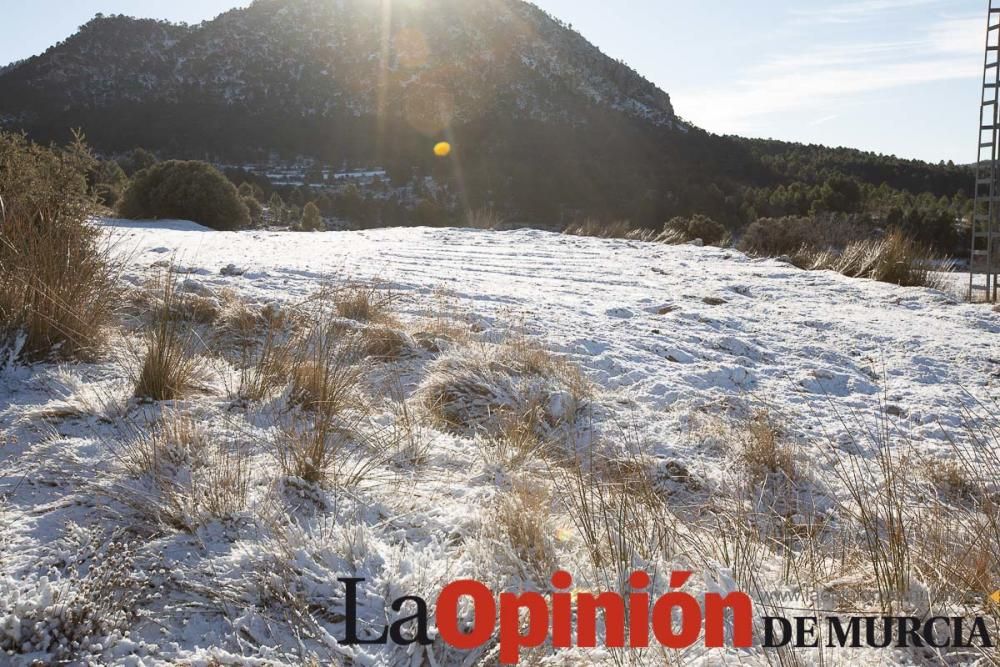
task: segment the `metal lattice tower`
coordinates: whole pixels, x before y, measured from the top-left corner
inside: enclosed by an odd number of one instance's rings
[[[996,302],[1000,293],[1000,185],[997,180],[1000,175],[1000,61],[1000,0],[989,0],[980,123],[978,157],[975,169],[976,173],[975,201],[972,217],[972,249],[970,263],[970,299]]]

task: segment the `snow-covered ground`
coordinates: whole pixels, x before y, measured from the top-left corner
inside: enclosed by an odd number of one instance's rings
[[[842,489],[824,475],[826,447],[857,448],[856,435],[889,415],[894,439],[929,457],[953,457],[951,438],[962,426],[959,406],[996,396],[1000,381],[1000,314],[933,290],[898,287],[746,257],[734,250],[576,237],[529,230],[504,232],[446,229],[401,229],[313,234],[259,232],[217,233],[189,223],[106,222],[128,264],[124,278],[138,287],[170,261],[182,268],[186,287],[209,295],[229,288],[252,302],[299,303],[327,281],[376,279],[401,296],[396,306],[404,319],[427,316],[444,301],[452,313],[473,319],[486,334],[516,323],[551,349],[572,359],[599,389],[596,431],[610,439],[626,429],[648,460],[680,462],[707,490],[724,486],[734,458],[698,429],[700,415],[741,416],[766,407],[803,442],[799,455],[835,497]],[[356,493],[302,491],[295,519],[283,521],[282,541],[262,528],[275,491],[271,465],[255,470],[252,511],[241,521],[207,523],[192,531],[161,531],[135,547],[144,583],[158,587],[149,614],[93,651],[104,661],[235,660],[237,655],[296,665],[298,655],[314,653],[322,664],[348,656],[356,664],[461,664],[462,656],[436,645],[424,652],[390,647],[345,648],[336,644],[337,576],[366,576],[374,588],[364,605],[377,618],[386,618],[383,598],[416,591],[432,596],[448,580],[475,576],[498,587],[518,588],[521,574],[485,557],[497,545],[492,530],[495,496],[509,487],[511,471],[498,471],[480,456],[481,443],[460,434],[432,431],[428,461]],[[59,577],[69,559],[91,557],[99,531],[129,525],[129,509],[109,500],[102,472],[110,468],[118,413],[134,421],[154,408],[128,402],[127,375],[118,360],[69,368],[13,367],[0,372],[0,596],[19,596],[23,609],[0,620],[0,637],[35,608],[51,604],[50,589],[73,584]],[[298,594],[318,620],[311,639],[288,636],[286,617],[263,601],[277,552],[290,553]],[[263,439],[264,427],[236,413],[223,395],[180,404],[228,438]],[[552,529],[557,541],[572,534],[572,523],[554,514]],[[566,537],[564,567],[578,563],[580,544]],[[77,407],[46,421],[38,416],[60,401]],[[426,359],[405,368],[417,384]],[[561,664],[577,664],[586,658],[572,652]],[[732,657],[753,662],[751,653]]]
[[[182,231],[169,222],[151,230],[138,223],[121,223],[122,245],[132,253],[133,275],[147,275],[150,266],[167,258],[195,270],[195,279],[214,290],[226,287],[263,299],[300,299],[314,292],[322,279],[379,279],[415,299],[404,302],[420,313],[436,290],[446,289],[471,313],[488,317],[512,310],[554,349],[570,356],[601,386],[634,400],[642,422],[669,442],[679,420],[694,408],[733,400],[760,401],[795,412],[801,428],[835,436],[843,427],[835,413],[875,416],[882,393],[907,416],[897,424],[902,432],[933,445],[940,436],[939,421],[953,425],[954,405],[966,391],[981,399],[996,395],[1000,373],[1000,315],[983,306],[966,305],[950,294],[848,278],[829,271],[807,272],[774,260],[754,260],[734,250],[576,237],[531,230],[500,232],[469,230],[398,229],[306,235],[261,232],[225,233]],[[231,263],[248,272],[243,277],[222,277],[220,270]]]

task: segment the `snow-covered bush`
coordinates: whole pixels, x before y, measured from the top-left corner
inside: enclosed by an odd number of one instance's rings
[[[510,417],[529,421],[540,435],[548,435],[552,429],[573,423],[578,413],[586,406],[589,388],[586,381],[575,366],[543,349],[521,341],[498,344],[471,345],[451,351],[434,362],[418,392],[423,403],[439,423],[453,430],[481,430],[489,434],[501,433]]]
[[[132,549],[126,544],[112,542],[105,545],[87,565],[75,564],[64,573],[54,572],[49,575],[26,579],[0,578],[0,651],[18,655],[28,655],[46,664],[75,660],[95,654],[99,656],[107,646],[110,638],[128,631],[137,618],[140,604],[145,595],[146,578],[134,569]]]

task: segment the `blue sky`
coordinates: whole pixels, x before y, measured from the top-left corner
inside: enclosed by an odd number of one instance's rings
[[[986,0],[723,0],[709,3],[692,0],[537,0],[537,4],[570,24],[611,56],[623,60],[672,95],[677,113],[709,131],[854,147],[928,160],[973,161],[981,77]],[[36,0],[5,7],[0,29],[0,64],[34,55],[67,36],[97,12],[119,13],[197,23],[241,3],[230,0]]]

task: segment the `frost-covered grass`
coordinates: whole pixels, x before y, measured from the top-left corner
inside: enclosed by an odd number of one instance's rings
[[[633,569],[654,573],[653,594],[665,593],[671,568],[696,571],[688,592],[743,590],[753,594],[760,615],[789,609],[952,614],[990,613],[983,594],[1000,579],[1000,516],[996,504],[1000,420],[989,398],[996,385],[1000,315],[921,287],[909,289],[748,258],[734,251],[565,236],[534,231],[390,230],[314,235],[208,232],[173,222],[166,225],[117,224],[109,229],[130,257],[124,276],[133,295],[110,355],[89,364],[12,366],[0,371],[0,647],[12,664],[88,659],[97,664],[493,664],[495,645],[470,655],[446,647],[342,646],[344,591],[337,577],[365,577],[360,604],[367,634],[407,614],[388,607],[397,596],[418,595],[431,601],[448,581],[473,577],[503,591],[548,590],[555,568],[572,572],[575,590],[621,590]],[[180,323],[198,361],[199,387],[162,400],[135,397],[135,350],[158,325],[156,279],[175,265],[177,298],[168,321]],[[770,663],[780,656],[762,651],[618,654],[607,651],[553,651],[543,645],[525,658],[557,664]],[[826,664],[961,663],[984,657],[952,651],[889,652],[850,650],[823,654]],[[818,653],[782,654],[787,664],[817,662]]]

